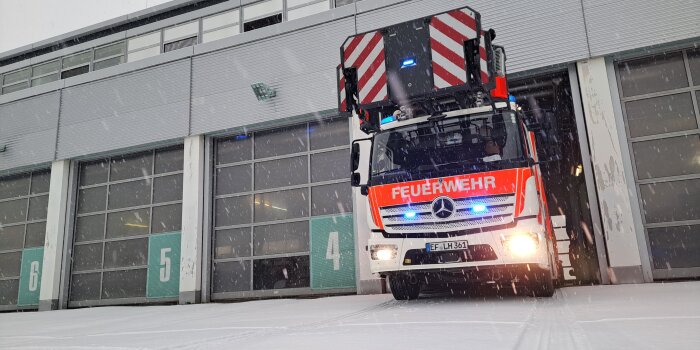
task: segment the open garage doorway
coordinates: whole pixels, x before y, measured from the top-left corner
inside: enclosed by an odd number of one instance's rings
[[[601,282],[601,277],[597,254],[591,205],[597,205],[589,200],[577,127],[572,90],[567,70],[517,79],[508,81],[510,93],[516,97],[518,105],[526,115],[534,116],[543,128],[537,134],[537,140],[540,163],[547,192],[550,215],[555,216],[565,215],[566,219],[566,235],[561,231],[557,238],[560,258],[563,267],[564,281],[568,284],[588,284]]]

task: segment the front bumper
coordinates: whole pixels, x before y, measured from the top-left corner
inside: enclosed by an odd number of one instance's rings
[[[544,273],[549,273],[549,270],[539,265],[525,264],[506,264],[504,265],[487,265],[472,267],[419,269],[415,270],[387,272],[381,274],[390,278],[396,275],[400,275],[406,277],[419,281],[426,286],[426,290],[440,290],[444,288],[452,288],[457,289],[472,285],[487,284],[491,283],[501,285],[514,283],[529,282],[532,278],[533,274]]]
[[[370,257],[370,268],[372,273],[378,273],[383,275],[398,272],[439,270],[452,269],[464,269],[480,267],[501,267],[507,265],[529,266],[539,269],[549,269],[549,250],[551,246],[543,226],[539,225],[536,220],[527,220],[510,228],[443,238],[386,238],[379,232],[371,232],[367,247],[371,250],[372,246],[397,246],[397,253],[393,259],[385,260],[380,260]],[[514,233],[536,233],[539,242],[533,254],[526,256],[517,256],[508,251],[503,243],[503,237],[508,237]],[[467,240],[469,249],[460,251],[440,253],[426,251],[426,244],[460,240]]]

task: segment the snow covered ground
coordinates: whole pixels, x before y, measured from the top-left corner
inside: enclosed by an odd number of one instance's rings
[[[410,302],[396,302],[388,295],[348,296],[313,299],[288,299],[255,301],[225,304],[220,303],[180,306],[108,307],[47,312],[0,313],[0,349],[50,348],[69,349],[163,349],[167,348],[242,349],[582,349],[700,349],[700,282],[675,283],[611,286],[575,287],[560,289],[553,299],[537,299],[512,295],[498,296],[491,294],[462,297],[433,296]]]

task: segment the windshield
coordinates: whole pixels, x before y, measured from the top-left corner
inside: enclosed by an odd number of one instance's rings
[[[406,126],[379,134],[374,137],[372,160],[372,175],[378,175],[397,172],[428,171],[451,167],[459,167],[470,164],[502,162],[507,160],[522,159],[523,153],[517,119],[513,116],[484,114],[450,118]]]

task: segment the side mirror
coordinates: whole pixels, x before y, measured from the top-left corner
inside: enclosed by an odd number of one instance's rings
[[[360,173],[354,172],[351,175],[351,186],[354,187],[359,187],[361,182],[361,177]]]
[[[360,156],[360,146],[357,142],[352,144],[351,157],[351,171],[354,172],[359,168]]]
[[[351,186],[365,188],[361,190],[362,194],[366,196],[367,188],[367,184],[362,185],[363,177],[365,182],[368,180],[368,165],[363,165],[362,169],[360,169],[361,153],[366,153],[365,156],[369,154],[369,150],[367,146],[371,147],[372,143],[372,138],[366,138],[364,139],[358,139],[353,141],[351,145]],[[364,146],[360,146],[363,142],[367,144]]]
[[[360,186],[360,192],[363,196],[367,196],[369,193],[369,187],[367,185],[364,185]]]

